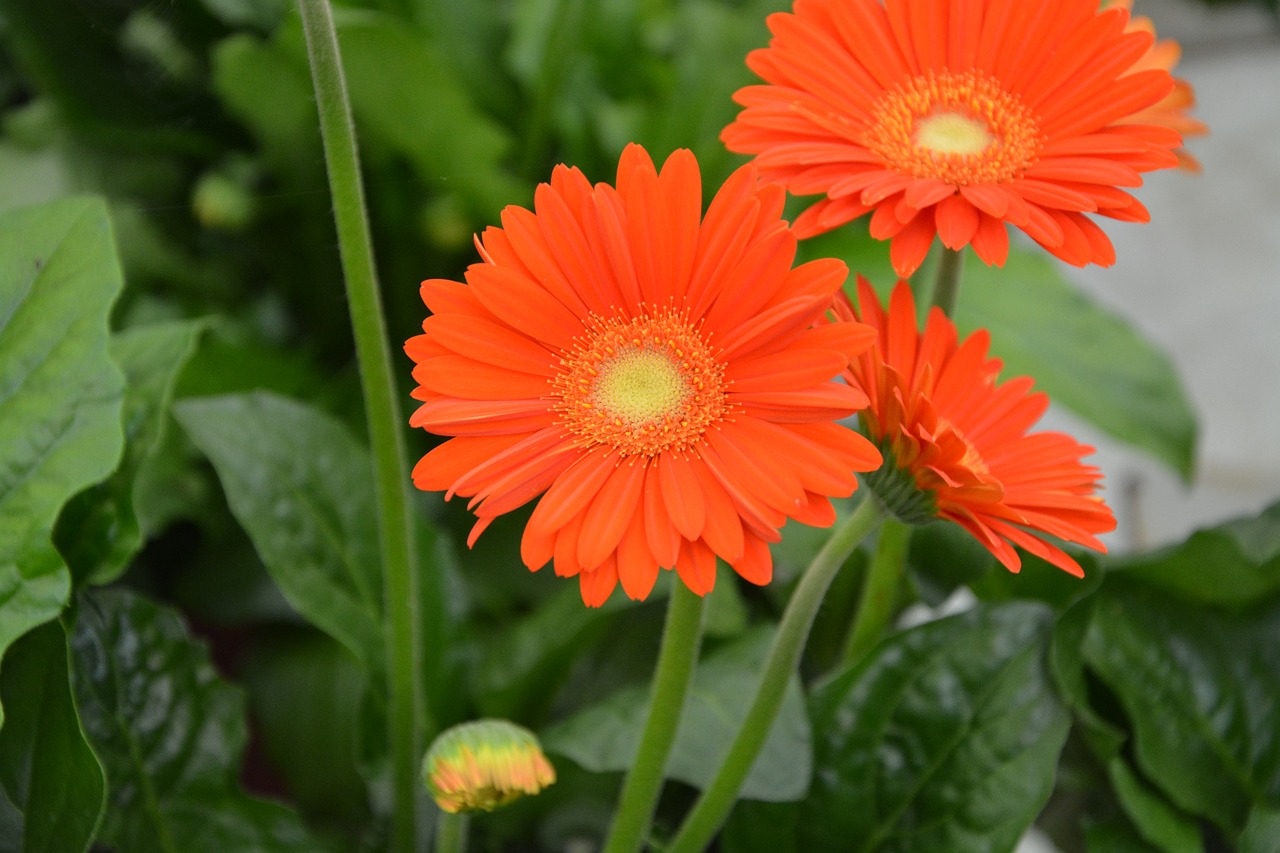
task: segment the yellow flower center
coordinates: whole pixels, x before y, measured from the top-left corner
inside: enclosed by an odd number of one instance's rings
[[[552,381],[555,399],[551,408],[559,414],[565,427],[589,446],[606,443],[625,455],[653,456],[665,450],[684,450],[698,441],[707,428],[720,419],[728,409],[723,366],[697,326],[673,309],[660,309],[633,319],[591,317],[587,332],[561,362],[562,370]]]
[[[917,178],[935,178],[954,185],[998,183],[1014,178],[1036,161],[1043,142],[1036,118],[1017,96],[1004,90],[997,81],[978,71],[959,73],[929,71],[886,94],[875,107],[865,143],[892,168]]]

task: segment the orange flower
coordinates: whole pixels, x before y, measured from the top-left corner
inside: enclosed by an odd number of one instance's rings
[[[557,575],[579,577],[584,602],[603,604],[619,581],[633,600],[648,596],[660,568],[675,568],[688,588],[701,595],[713,589],[717,555],[753,584],[767,584],[773,571],[769,547],[788,518],[823,527],[835,519],[828,497],[852,494],[857,472],[877,467],[881,456],[862,436],[833,422],[866,405],[866,396],[836,380],[848,358],[868,346],[874,335],[863,325],[814,327],[848,274],[842,261],[820,259],[792,269],[797,240],[781,217],[785,193],[777,185],[760,185],[753,167],[743,167],[729,178],[702,219],[700,171],[690,151],[676,151],[658,174],[645,149],[631,144],[620,157],[617,186],[591,185],[579,170],[561,165],[535,193],[535,211],[510,206],[477,243],[483,262],[468,267],[465,284],[444,280],[424,281],[421,294],[433,314],[405,348],[415,362],[416,398],[423,402],[410,423],[453,438],[425,455],[412,472],[417,487],[467,496],[478,518],[470,542],[494,519],[542,495],[523,532],[522,558],[532,571],[553,560]]]
[[[931,309],[923,335],[918,331],[914,301],[909,286],[901,281],[893,292],[887,314],[868,282],[858,277],[859,315],[847,299],[837,302],[836,313],[841,320],[860,319],[877,329],[877,344],[853,360],[846,377],[850,384],[868,395],[871,405],[859,415],[866,433],[883,449],[885,468],[867,477],[868,485],[902,520],[919,523],[937,518],[950,519],[968,531],[1011,571],[1019,571],[1021,561],[1013,546],[1019,546],[1076,576],[1084,574],[1074,559],[1039,536],[1044,533],[1103,552],[1107,549],[1094,535],[1115,529],[1114,516],[1096,492],[1100,471],[1079,461],[1093,449],[1062,433],[1027,433],[1049,405],[1047,395],[1030,392],[1033,380],[1023,377],[996,384],[1001,361],[987,357],[989,335],[982,329],[959,343],[955,324],[938,308]]]
[[[1157,103],[1121,121],[1120,124],[1153,124],[1171,128],[1185,137],[1206,135],[1209,127],[1187,114],[1196,104],[1194,89],[1186,80],[1174,77],[1174,90]],[[1131,72],[1155,68],[1172,72],[1181,57],[1181,47],[1175,39],[1155,41],[1148,53],[1132,67]],[[1193,172],[1201,172],[1200,162],[1184,148],[1178,148],[1175,152],[1181,168]],[[1154,24],[1147,16],[1131,17],[1127,30],[1143,31],[1155,36]],[[1113,0],[1107,5],[1132,10],[1132,0]]]
[[[936,234],[953,250],[970,245],[987,264],[1002,265],[1009,249],[1006,223],[1020,228],[1052,253],[1074,265],[1114,263],[1114,247],[1088,213],[1129,221],[1148,221],[1146,208],[1121,188],[1141,186],[1143,172],[1177,165],[1178,132],[1167,127],[1121,123],[1165,98],[1174,86],[1167,69],[1132,70],[1153,44],[1151,33],[1125,31],[1129,16],[1122,8],[1098,12],[1098,0],[884,0],[796,0],[794,12],[770,15],[771,45],[748,55],[747,65],[771,85],[745,86],[734,97],[745,108],[721,136],[731,150],[755,155],[762,178],[780,181],[793,193],[826,195],[798,217],[793,228],[801,239],[820,234],[871,211],[870,232],[876,239],[890,239],[894,268],[905,277],[919,266]]]

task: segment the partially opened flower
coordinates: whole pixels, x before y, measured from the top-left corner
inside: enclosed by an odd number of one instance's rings
[[[492,811],[527,795],[534,795],[555,782],[555,770],[545,756],[536,737],[526,729],[506,720],[484,719],[456,725],[442,732],[433,742],[423,760],[423,778],[438,806],[447,813]]]
[[[1188,81],[1175,77],[1173,90],[1157,103],[1121,121],[1122,124],[1153,124],[1171,128],[1185,137],[1206,135],[1209,131],[1205,124],[1189,115],[1189,111],[1196,103],[1194,89]],[[1154,68],[1172,72],[1181,58],[1181,46],[1173,39],[1156,40],[1146,55],[1131,67],[1131,73]],[[1202,171],[1199,161],[1184,148],[1178,148],[1175,152],[1181,168],[1194,172]],[[1128,29],[1148,32],[1154,37],[1156,28],[1149,17],[1137,16],[1130,19]],[[1112,0],[1108,5],[1132,10],[1132,0]]]
[[[690,151],[676,151],[658,173],[645,150],[632,144],[621,154],[616,187],[590,184],[579,170],[562,166],[535,193],[535,211],[510,206],[478,242],[483,261],[468,268],[465,283],[429,279],[421,293],[432,314],[408,344],[421,405],[410,423],[453,438],[427,454],[413,470],[417,487],[467,496],[478,518],[471,541],[495,518],[541,496],[523,533],[522,558],[532,571],[553,560],[557,575],[578,577],[584,602],[598,607],[619,582],[632,599],[647,597],[661,568],[675,568],[688,588],[701,595],[713,587],[717,555],[753,584],[768,583],[773,567],[768,545],[788,518],[819,526],[835,519],[828,497],[849,495],[857,487],[854,472],[877,467],[881,456],[864,438],[835,422],[866,405],[865,395],[834,379],[873,336],[864,325],[814,327],[848,274],[840,260],[813,261],[792,269],[797,240],[781,217],[785,193],[777,185],[760,185],[751,166],[736,171],[717,194],[703,220],[699,170]]]
[[[870,406],[859,415],[865,432],[884,450],[885,467],[866,478],[872,489],[895,515],[912,523],[944,518],[962,526],[1013,572],[1021,567],[1016,545],[1077,576],[1084,574],[1076,561],[1042,535],[1106,551],[1095,535],[1115,529],[1114,516],[1096,493],[1100,472],[1080,459],[1094,450],[1059,432],[1028,432],[1049,405],[1047,395],[1030,392],[1033,380],[1023,377],[997,383],[1001,361],[987,357],[989,335],[982,329],[960,342],[954,323],[937,308],[932,309],[923,332],[918,331],[914,301],[909,286],[901,281],[893,291],[887,313],[867,280],[858,277],[859,312],[845,299],[837,303],[836,315],[844,320],[861,320],[877,329],[877,343],[852,361],[847,380],[869,396]]]
[[[793,225],[801,239],[821,233],[869,212],[872,236],[890,241],[894,268],[904,277],[916,270],[936,235],[952,250],[970,245],[987,264],[1002,265],[1009,249],[1006,223],[1021,229],[1059,258],[1076,265],[1114,263],[1114,247],[1091,215],[1146,222],[1149,213],[1123,188],[1141,186],[1143,172],[1176,165],[1180,134],[1165,126],[1123,123],[1167,97],[1174,85],[1166,69],[1133,70],[1153,44],[1151,33],[1126,30],[1129,15],[1123,8],[1100,11],[1096,0],[796,0],[794,12],[770,15],[771,45],[748,55],[748,66],[769,84],[745,87],[734,96],[745,108],[721,136],[731,150],[755,155],[763,178],[781,181],[795,195],[823,194]]]

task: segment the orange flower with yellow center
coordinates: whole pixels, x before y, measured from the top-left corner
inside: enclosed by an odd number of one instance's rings
[[[935,0],[796,0],[793,12],[770,15],[771,44],[748,55],[747,65],[769,84],[744,87],[734,97],[745,108],[721,135],[730,150],[754,155],[763,179],[780,181],[795,195],[824,195],[797,218],[793,228],[803,240],[870,212],[872,236],[891,241],[891,258],[900,276],[916,270],[936,235],[952,250],[970,245],[987,264],[1002,265],[1008,253],[1008,224],[1021,229],[1058,257],[1076,265],[1114,263],[1113,246],[1091,215],[1146,222],[1147,210],[1121,187],[1140,187],[1143,172],[1176,165],[1181,136],[1168,122],[1137,118],[1174,90],[1167,68],[1142,63],[1154,40],[1149,32],[1127,29],[1128,13],[1122,9],[1098,11],[1098,0]]]
[[[1049,405],[1047,395],[1031,392],[1032,380],[1024,377],[996,383],[1002,362],[987,357],[989,335],[982,329],[960,342],[954,323],[938,308],[931,309],[924,331],[918,330],[914,300],[905,281],[895,286],[887,312],[866,280],[858,277],[858,311],[843,297],[834,310],[839,320],[866,322],[878,332],[876,344],[852,360],[846,379],[851,386],[866,393],[871,403],[860,415],[865,433],[885,452],[885,467],[866,476],[869,486],[891,512],[911,524],[946,518],[966,529],[1012,572],[1022,564],[1014,546],[1019,546],[1076,576],[1084,574],[1074,559],[1043,538],[1044,534],[1106,552],[1096,535],[1115,529],[1113,514],[1097,494],[1100,471],[1079,461],[1094,450],[1059,432],[1028,432]]]
[[[534,211],[509,206],[477,242],[483,261],[466,270],[466,282],[424,281],[421,293],[432,314],[405,347],[415,363],[417,410],[410,423],[451,439],[426,454],[412,472],[417,487],[467,497],[478,518],[471,541],[496,517],[540,497],[522,536],[522,560],[533,571],[552,561],[557,575],[578,577],[584,601],[594,607],[604,602],[618,583],[635,600],[648,596],[660,568],[673,569],[699,595],[712,590],[718,556],[749,582],[764,584],[772,578],[770,544],[788,518],[823,527],[835,520],[829,497],[848,496],[857,486],[855,473],[879,466],[881,455],[864,437],[834,422],[866,405],[866,396],[837,379],[850,358],[871,344],[872,330],[859,324],[817,325],[848,274],[843,262],[826,259],[792,268],[797,240],[781,216],[785,195],[780,186],[759,184],[754,167],[744,167],[729,178],[702,217],[700,172],[690,151],[675,151],[659,173],[644,149],[632,144],[621,154],[616,187],[590,184],[579,170],[562,166],[536,191]]]

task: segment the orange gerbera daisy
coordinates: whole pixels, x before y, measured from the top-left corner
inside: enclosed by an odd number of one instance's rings
[[[1173,90],[1157,103],[1121,121],[1120,124],[1153,124],[1171,128],[1185,137],[1206,135],[1209,127],[1187,114],[1196,104],[1194,89],[1188,81],[1175,77]],[[1175,39],[1165,39],[1154,42],[1149,52],[1132,67],[1131,72],[1156,68],[1172,72],[1181,58],[1181,47]],[[1201,171],[1200,162],[1184,148],[1178,148],[1175,152],[1181,168],[1196,173]],[[1147,16],[1137,16],[1130,19],[1128,29],[1147,32],[1155,36],[1154,24]],[[1110,5],[1128,10],[1132,10],[1132,0],[1111,0]]]
[[[877,343],[852,361],[846,377],[850,384],[868,395],[871,405],[859,415],[865,431],[884,451],[885,467],[866,478],[874,491],[902,520],[918,523],[937,518],[952,520],[968,531],[1013,572],[1021,567],[1015,544],[1078,577],[1084,574],[1075,560],[1040,536],[1045,533],[1104,552],[1106,548],[1094,535],[1115,529],[1115,517],[1096,494],[1100,471],[1079,461],[1093,449],[1062,433],[1027,433],[1049,405],[1045,393],[1030,393],[1033,380],[1023,377],[996,384],[1001,362],[987,357],[989,335],[982,329],[959,343],[955,325],[939,308],[931,309],[924,332],[918,332],[915,306],[909,286],[901,281],[893,291],[887,313],[866,279],[858,278],[859,315],[846,298],[837,302],[836,313],[841,320],[861,320],[877,330]]]
[[[748,66],[770,84],[743,87],[734,97],[745,108],[721,136],[731,150],[755,155],[763,178],[781,181],[792,193],[826,195],[798,217],[793,228],[801,239],[827,231],[871,211],[870,231],[875,238],[891,240],[891,258],[900,276],[917,269],[936,234],[953,250],[970,245],[987,264],[1002,265],[1009,249],[1006,223],[1020,228],[1052,253],[1074,265],[1114,263],[1114,247],[1089,214],[1146,222],[1147,210],[1121,187],[1141,186],[1143,172],[1176,165],[1180,134],[1165,126],[1121,123],[1157,103],[1174,88],[1167,69],[1132,70],[1153,45],[1151,33],[1126,30],[1129,13],[1119,8],[1099,12],[1096,0],[858,0],[796,0],[793,12],[770,15],[771,45],[748,55]]]
[[[414,360],[419,407],[410,423],[453,438],[425,455],[412,472],[417,487],[466,496],[478,518],[470,542],[495,518],[542,495],[523,532],[522,558],[532,571],[553,560],[557,575],[579,577],[583,600],[592,607],[604,603],[618,582],[634,600],[648,596],[660,568],[675,568],[689,589],[701,595],[713,589],[717,555],[751,583],[768,583],[773,568],[768,545],[788,518],[823,527],[835,519],[828,497],[849,495],[857,487],[854,472],[876,468],[881,455],[865,438],[835,422],[867,404],[865,395],[836,380],[850,357],[868,347],[874,335],[865,325],[816,326],[848,274],[842,261],[820,259],[792,269],[797,240],[781,216],[785,192],[776,185],[761,185],[752,166],[731,175],[702,219],[700,171],[690,151],[673,152],[659,175],[644,148],[631,144],[620,157],[616,187],[590,184],[579,170],[560,165],[536,192],[534,211],[509,206],[476,243],[484,262],[468,267],[465,284],[446,280],[424,281],[421,293],[432,314],[405,349]]]

